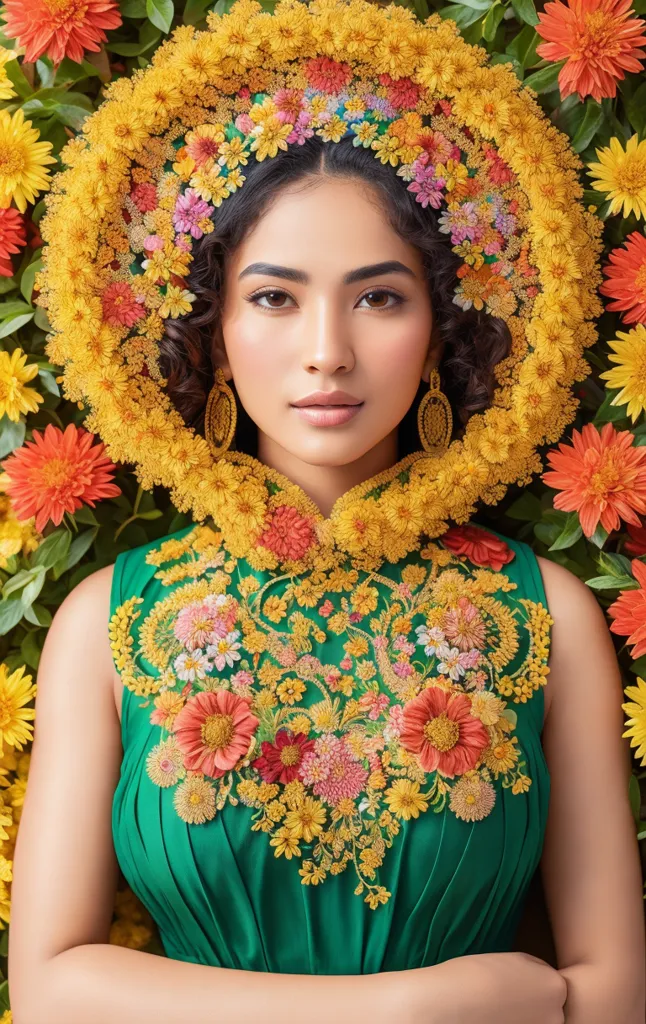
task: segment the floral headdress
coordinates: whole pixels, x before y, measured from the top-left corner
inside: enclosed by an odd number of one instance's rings
[[[245,182],[245,169],[315,135],[332,144],[347,136],[389,165],[420,204],[438,211],[437,224],[462,260],[452,300],[461,307],[483,309],[507,322],[512,339],[511,354],[496,367],[498,385],[491,408],[470,418],[462,436],[437,458],[418,451],[370,482],[369,504],[361,488],[348,491],[327,520],[301,490],[272,470],[265,475],[275,483],[228,545],[234,555],[250,553],[265,568],[285,562],[276,550],[259,551],[273,510],[294,506],[322,545],[369,558],[398,557],[414,547],[421,532],[430,537],[443,533],[449,520],[466,522],[478,501],[497,502],[511,482],[528,482],[541,467],[537,446],[556,441],[577,410],[572,385],[589,373],[582,351],[597,339],[593,318],[603,311],[597,295],[602,223],[581,205],[580,160],[540,108],[531,89],[523,88],[510,66],[487,64],[487,52],[462,40],[454,22],[433,15],[421,24],[406,7],[378,7],[363,0],[280,0],[271,16],[254,0],[237,0],[228,15],[209,14],[207,31],[181,26],[155,53],[150,66],[108,86],[107,99],[60,155],[68,168],[56,176],[41,226],[45,266],[37,279],[52,328],[48,356],[64,367],[65,396],[90,406],[85,425],[102,437],[113,460],[134,463],[141,486],[167,485],[177,507],[197,518],[236,518],[235,491],[254,481],[255,459],[232,451],[214,461],[205,439],[187,427],[167,395],[158,359],[165,318],[188,314],[194,297],[188,285],[194,241],[213,230],[217,208]],[[364,522],[387,501],[389,510],[376,535]],[[415,509],[397,513],[415,480]],[[395,497],[381,486],[396,479]]]

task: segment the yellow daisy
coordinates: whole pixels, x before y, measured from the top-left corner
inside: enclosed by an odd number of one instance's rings
[[[5,415],[14,422],[19,421],[21,414],[38,411],[38,404],[44,402],[44,398],[34,389],[25,387],[26,383],[38,375],[38,366],[34,364],[26,365],[27,356],[19,346],[11,353],[0,351],[0,416]]]
[[[309,844],[322,830],[326,820],[326,812],[321,802],[310,797],[306,797],[298,807],[287,813],[284,824],[291,832],[295,839],[302,839]]]
[[[49,171],[44,165],[56,162],[55,157],[51,156],[52,142],[39,142],[39,132],[31,127],[32,121],[25,121],[23,111],[19,107],[12,116],[4,109],[0,109],[0,208],[8,208],[13,200],[21,213],[25,212],[28,203],[32,203],[38,193],[50,189]]]
[[[32,683],[32,675],[24,675],[25,665],[21,666],[9,675],[7,664],[1,663],[0,668],[0,741],[21,750],[26,743],[33,739],[33,726],[29,724],[35,717],[35,709],[24,707],[36,694],[36,685]]]
[[[607,198],[611,201],[610,214],[621,212],[625,218],[633,211],[637,217],[646,218],[646,140],[639,142],[637,132],[629,139],[625,151],[616,137],[611,138],[609,147],[595,150],[599,162],[588,165],[593,177],[599,179],[591,183],[596,191],[608,194]]]
[[[623,737],[630,737],[630,746],[637,747],[636,756],[641,758],[641,766],[646,765],[646,684],[642,678],[637,676],[637,686],[627,686],[624,692],[633,702],[622,704],[622,708],[630,717],[626,720],[627,730],[623,733]]]
[[[608,356],[609,361],[618,365],[599,375],[607,381],[610,388],[622,388],[612,401],[612,405],[627,405],[627,413],[634,423],[642,412],[646,409],[646,327],[640,323],[628,332],[617,331],[618,340],[609,340],[609,345],[614,354]]]
[[[0,100],[6,100],[16,95],[14,88],[7,74],[5,65],[11,60],[16,59],[16,52],[0,46]]]
[[[385,793],[385,799],[390,809],[396,816],[405,820],[419,817],[420,812],[426,811],[428,807],[428,800],[420,791],[419,783],[405,779],[397,779]]]

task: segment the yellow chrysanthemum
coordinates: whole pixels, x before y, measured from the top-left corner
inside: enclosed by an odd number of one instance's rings
[[[20,553],[27,555],[36,550],[42,539],[41,534],[36,530],[34,517],[24,521],[19,520],[15,515],[9,496],[0,493],[0,568],[7,568],[7,559],[16,554]],[[0,490],[3,485],[2,477],[0,477]]]
[[[5,415],[14,422],[18,421],[21,414],[38,411],[38,404],[44,402],[44,398],[34,389],[25,387],[26,383],[38,375],[39,369],[37,364],[26,365],[27,356],[22,349],[18,347],[11,352],[0,351],[0,416]]]
[[[609,340],[609,345],[614,354],[608,356],[609,361],[619,365],[599,375],[607,381],[610,388],[622,388],[611,404],[616,406],[627,404],[627,415],[635,422],[639,416],[646,408],[646,327],[640,323],[628,332],[617,331],[618,340]]]
[[[19,107],[12,116],[4,109],[0,109],[0,208],[8,208],[13,200],[21,213],[25,212],[28,203],[32,203],[39,192],[50,188],[49,171],[44,165],[57,162],[50,154],[52,142],[39,142],[39,132],[31,127],[32,121],[25,121],[23,111]]]
[[[30,723],[35,719],[35,708],[24,707],[35,697],[36,685],[32,683],[32,676],[26,673],[24,664],[10,674],[6,664],[2,663],[0,667],[0,745],[5,743],[22,751],[24,745],[33,739],[33,727]]]
[[[627,730],[623,733],[623,737],[630,737],[630,745],[637,748],[635,756],[641,758],[641,766],[646,765],[646,682],[638,676],[636,686],[627,686],[624,692],[632,701],[622,704],[622,708],[629,717],[626,719]]]
[[[420,791],[419,783],[405,779],[397,779],[385,793],[385,799],[391,811],[399,818],[406,820],[419,817],[420,812],[425,812],[428,807],[428,799]]]
[[[610,213],[614,214],[620,212],[627,218],[632,211],[639,217],[646,218],[646,139],[638,143],[638,136],[635,132],[626,145],[625,151],[616,137],[611,138],[609,147],[595,150],[599,162],[588,165],[593,177],[597,179],[592,182],[593,188],[597,191],[608,194],[607,198],[611,201]]]
[[[0,100],[6,100],[11,98],[16,95],[15,91],[6,71],[6,64],[11,60],[16,59],[16,52],[0,46]]]

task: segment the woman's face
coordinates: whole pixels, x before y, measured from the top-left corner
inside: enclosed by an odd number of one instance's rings
[[[356,461],[392,434],[414,400],[420,382],[439,361],[439,350],[431,344],[433,317],[420,251],[400,238],[382,214],[377,193],[356,180],[325,177],[280,194],[226,265],[222,339],[216,338],[216,358],[235,385],[240,401],[259,429],[258,457],[281,448],[291,459],[318,466],[340,466]],[[333,405],[321,406],[321,391],[333,399]]]

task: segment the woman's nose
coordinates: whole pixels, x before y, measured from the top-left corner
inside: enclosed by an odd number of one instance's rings
[[[303,367],[310,372],[315,370],[326,375],[332,375],[340,371],[350,371],[354,365],[355,360],[353,351],[351,326],[347,322],[343,313],[333,302],[324,300],[312,308],[312,314],[304,324],[304,338],[302,352]]]

